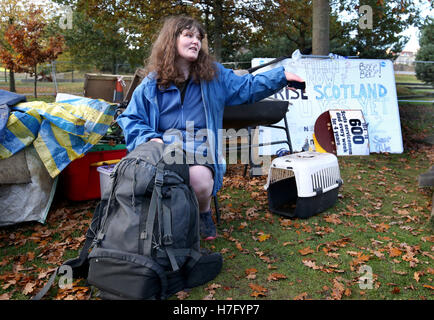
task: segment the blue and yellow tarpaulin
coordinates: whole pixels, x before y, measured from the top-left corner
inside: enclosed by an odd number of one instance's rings
[[[32,143],[52,178],[56,177],[70,162],[82,156],[94,146],[106,133],[112,123],[115,112],[116,106],[101,100],[80,97],[53,103],[47,103],[39,101],[20,103],[12,107],[4,134],[4,139],[0,143],[0,159],[8,158]]]

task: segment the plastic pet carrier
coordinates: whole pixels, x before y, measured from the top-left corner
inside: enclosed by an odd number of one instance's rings
[[[277,158],[272,161],[269,171],[267,183],[265,186],[268,196],[269,210],[274,213],[288,217],[301,218],[305,219],[322,212],[334,205],[338,197],[338,191],[343,182],[341,178],[337,157],[330,153],[321,153],[308,151],[289,155]]]

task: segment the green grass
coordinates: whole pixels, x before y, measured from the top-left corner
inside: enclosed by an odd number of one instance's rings
[[[428,224],[432,190],[418,188],[417,176],[427,170],[430,164],[424,154],[409,151],[402,154],[373,154],[368,157],[339,157],[339,163],[342,177],[344,181],[337,203],[325,212],[305,220],[288,220],[267,211],[266,193],[262,189],[266,177],[248,179],[242,176],[243,168],[239,165],[229,165],[224,187],[219,194],[221,214],[221,223],[218,227],[219,236],[216,241],[204,244],[208,249],[221,252],[224,258],[223,270],[213,281],[189,291],[187,299],[202,299],[211,294],[214,299],[293,299],[299,296],[311,299],[331,299],[335,297],[346,299],[432,299],[432,248],[434,240]],[[31,223],[21,226],[14,226],[1,229],[0,261],[10,261],[0,268],[0,295],[13,291],[11,299],[27,299],[31,295],[22,293],[27,282],[36,282],[40,288],[48,279],[36,279],[41,272],[77,255],[79,247],[77,239],[84,234],[96,202],[70,203],[59,200],[51,211],[46,225]],[[373,271],[373,289],[360,289],[358,280],[363,274],[357,273],[362,265],[368,265]],[[16,277],[12,270],[18,266],[25,269],[18,272],[20,278],[16,285],[3,289],[7,281]],[[251,285],[257,285],[266,289],[265,296],[255,298]],[[246,269],[257,269],[255,279],[248,279]],[[271,273],[283,274],[286,279],[268,280]],[[337,282],[341,284],[346,291],[332,295]],[[54,299],[65,292],[55,289],[48,298]],[[318,269],[309,268],[302,260],[314,262]],[[309,247],[313,252],[303,255],[299,252]],[[358,264],[357,255],[368,259]],[[415,254],[409,261],[406,250]],[[49,240],[46,244],[39,244],[41,239]],[[397,255],[393,258],[393,249],[399,250]],[[34,253],[34,259],[28,259],[30,253]],[[76,248],[68,248],[69,244],[75,244]],[[415,278],[415,273],[420,275],[418,282]],[[267,235],[262,242],[260,235]]]
[[[84,86],[84,82],[59,82],[57,85],[57,92],[65,93],[78,94],[83,94]],[[38,82],[37,87],[37,94],[41,97],[48,94],[55,96],[55,84],[52,82]],[[26,82],[16,81],[16,92],[20,94],[32,94],[33,96],[34,91],[34,87],[33,82]],[[9,83],[0,82],[0,89],[5,90],[9,90]]]
[[[398,82],[409,82],[420,83],[422,84],[423,82],[418,79],[417,78],[415,75],[401,74],[396,74],[395,72],[395,81]]]
[[[291,299],[305,292],[310,299],[326,299],[330,297],[334,279],[339,278],[352,293],[345,299],[418,299],[431,297],[431,291],[422,284],[432,285],[429,273],[425,278],[426,282],[413,280],[414,272],[426,272],[432,260],[420,254],[417,255],[419,262],[414,268],[409,267],[409,263],[401,259],[404,254],[392,259],[388,253],[389,247],[400,248],[404,243],[409,246],[418,247],[419,252],[429,254],[433,242],[420,240],[431,235],[428,225],[430,193],[417,188],[416,176],[430,167],[422,155],[404,154],[402,155],[373,155],[365,157],[339,158],[341,173],[345,183],[341,191],[342,196],[334,207],[319,215],[306,220],[294,220],[291,227],[280,227],[281,217],[267,215],[267,210],[262,206],[257,220],[248,221],[248,226],[240,230],[238,227],[245,219],[241,213],[239,218],[219,226],[219,232],[224,234],[224,230],[233,227],[231,237],[240,241],[247,252],[241,252],[223,237],[210,247],[215,246],[215,250],[229,249],[225,256],[236,254],[234,258],[225,261],[225,270],[213,281],[224,286],[236,283],[239,291],[243,287],[241,299],[248,298],[251,293],[248,283],[258,284],[268,289],[267,299]],[[361,290],[358,285],[358,265],[352,268],[351,263],[356,258],[350,255],[355,252],[370,256],[366,264],[372,268],[374,275],[374,288],[370,290]],[[336,258],[327,256],[322,250],[326,244],[344,238],[352,239],[343,247],[331,247],[340,255]],[[337,265],[339,272],[328,273],[323,271],[310,269],[302,263],[303,259],[314,260],[318,266]],[[268,270],[267,265],[254,254],[259,250],[277,261],[270,264],[277,269]],[[236,298],[241,296],[237,293],[232,296],[224,289],[219,288],[214,297],[218,299]],[[247,280],[243,271],[249,268],[258,268],[257,278],[251,281]],[[283,273],[288,279],[268,282],[267,277],[273,272]],[[253,241],[251,236],[257,236],[258,232],[263,232],[272,236],[264,242]],[[193,300],[204,298],[204,290],[194,289],[190,296]],[[223,188],[223,194],[230,197],[223,204],[233,203],[231,188]],[[409,218],[396,214],[403,208],[407,208],[409,217],[415,221],[406,222]],[[315,252],[303,257],[298,251],[309,247]],[[334,232],[318,235],[314,230],[323,230],[330,227]],[[325,218],[330,216],[339,218],[338,224],[329,223]],[[372,253],[377,251],[385,256],[381,258]],[[399,294],[392,292],[394,287],[401,289]],[[406,271],[405,276],[393,272]],[[385,230],[380,229],[383,225],[389,228]],[[386,236],[389,240],[383,240]]]

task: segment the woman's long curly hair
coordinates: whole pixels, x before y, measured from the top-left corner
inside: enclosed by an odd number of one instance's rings
[[[177,47],[177,40],[182,31],[187,29],[190,30],[196,28],[201,35],[202,45],[197,60],[191,64],[190,75],[195,82],[202,80],[210,81],[216,74],[215,60],[208,52],[208,48],[205,31],[200,23],[191,17],[183,16],[168,17],[164,23],[156,40],[153,44],[151,54],[145,61],[145,71],[147,75],[151,72],[155,72],[157,81],[159,87],[168,88],[171,82],[178,84],[185,81],[184,74],[176,66],[176,60],[178,56]]]

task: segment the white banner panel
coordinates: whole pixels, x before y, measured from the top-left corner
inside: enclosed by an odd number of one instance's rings
[[[333,132],[337,155],[369,155],[369,137],[367,128],[367,124],[364,118],[361,110],[331,110],[329,111]]]
[[[370,152],[377,153],[383,152],[398,153],[403,153],[403,146],[393,67],[391,60],[359,59],[302,59],[296,60],[286,59],[277,63],[258,70],[255,74],[268,70],[275,67],[282,66],[288,71],[298,75],[306,81],[306,89],[304,94],[298,89],[296,93],[285,88],[273,96],[278,99],[287,100],[291,103],[287,116],[292,146],[294,152],[315,148],[313,139],[314,125],[317,117],[326,111],[333,109],[343,109],[362,110],[364,116],[368,126]],[[284,130],[262,127],[261,130],[271,130],[270,134],[261,134],[260,143],[270,142],[261,137],[272,136],[273,141],[286,139]],[[261,148],[259,154],[274,154],[278,149],[288,146],[279,144]],[[251,61],[253,67],[270,62],[273,58],[256,58]],[[278,125],[284,126],[283,119]]]

